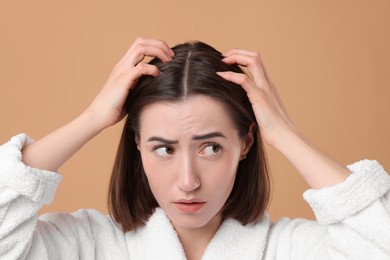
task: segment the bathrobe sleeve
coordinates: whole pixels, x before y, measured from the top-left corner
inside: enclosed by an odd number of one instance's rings
[[[267,243],[267,250],[265,259],[374,259],[390,259],[390,177],[377,161],[363,160],[347,167],[353,172],[345,181],[336,185],[316,190],[311,188],[302,195],[314,211],[317,221],[312,221],[301,219],[292,220],[284,218],[277,222],[271,227]]]
[[[113,222],[110,218],[94,210],[80,210],[71,214],[65,213],[54,213],[46,214],[38,218],[38,211],[42,206],[51,202],[61,179],[58,173],[32,168],[22,163],[21,149],[33,141],[24,134],[19,134],[0,147],[0,259],[124,259],[128,258],[124,234]]]

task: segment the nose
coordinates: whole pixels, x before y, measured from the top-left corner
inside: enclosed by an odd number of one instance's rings
[[[195,164],[189,156],[187,158],[183,158],[182,163],[182,169],[179,176],[178,181],[178,188],[183,191],[188,192],[193,191],[199,188],[201,184],[200,181],[199,177],[196,170]]]

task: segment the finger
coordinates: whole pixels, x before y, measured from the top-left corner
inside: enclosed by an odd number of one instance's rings
[[[172,57],[168,54],[162,49],[158,46],[147,44],[137,44],[134,49],[125,59],[125,64],[127,61],[129,65],[134,66],[144,59],[145,56],[157,57],[158,58],[163,62],[167,62],[172,60]]]
[[[137,45],[137,48],[132,51],[129,56],[123,58],[116,66],[113,71],[114,76],[115,75],[123,73],[129,69],[134,67],[138,64],[143,60],[145,56],[157,57],[158,58],[164,62],[170,61],[172,59],[171,58],[165,55],[160,48],[154,46],[146,45]]]
[[[116,69],[124,68],[133,67],[141,61],[142,61],[145,56],[157,57],[164,62],[170,61],[174,55],[174,53],[165,42],[158,40],[150,39],[138,38],[129,49],[127,52],[118,63]]]
[[[230,71],[225,71],[223,72],[215,72],[219,75],[226,80],[237,84],[241,86],[247,93],[249,95],[253,92],[254,88],[255,88],[254,83],[249,77],[248,75],[242,73],[238,73]]]
[[[254,79],[257,84],[261,87],[265,84],[267,85],[267,81],[265,77],[264,71],[260,60],[260,57],[257,55],[254,56],[240,53],[233,53],[223,59],[222,61],[228,64],[236,64],[247,67],[249,72],[250,72]]]
[[[134,49],[134,50],[129,56],[130,61],[132,60],[134,66],[140,62],[141,61],[142,61],[145,56],[157,57],[158,58],[163,62],[167,62],[172,60],[172,57],[168,54],[162,49],[158,46],[147,44],[138,44]]]
[[[140,63],[136,65],[136,66],[133,70],[136,76],[137,74],[139,78],[141,75],[146,75],[157,76],[161,73],[157,66],[146,63]]]
[[[142,75],[146,75],[157,76],[161,73],[159,69],[154,65],[149,64],[145,63],[140,63],[135,66],[135,67],[124,72],[111,79],[105,84],[106,88],[110,88],[110,86],[114,85],[121,86],[125,87],[128,90],[132,89]]]
[[[175,55],[175,54],[171,48],[169,47],[167,43],[161,40],[153,39],[148,38],[138,37],[132,46],[134,46],[138,44],[143,44],[154,45],[159,47],[172,57]],[[130,48],[131,50],[131,47]]]
[[[129,88],[132,88],[134,84],[138,81],[139,78],[143,75],[157,76],[160,75],[160,70],[155,66],[150,64],[144,63],[138,63],[133,69],[129,70],[129,72],[123,74],[121,80],[123,80],[129,83]]]
[[[260,77],[261,79],[265,79],[266,85],[261,84],[263,90],[264,90],[268,93],[272,93],[272,94],[276,99],[280,105],[280,107],[284,114],[287,115],[287,111],[284,106],[280,96],[275,86],[271,80],[265,68],[262,64],[261,58],[260,60],[262,72],[262,75],[256,77]],[[253,55],[258,56],[260,55],[256,52],[248,51],[240,49],[234,49],[227,53],[230,56],[249,56]],[[239,62],[232,61],[232,63],[237,63]],[[238,85],[240,83],[234,82]],[[257,80],[259,83],[259,79],[254,79]],[[248,90],[246,89],[246,90],[248,94]],[[252,70],[249,71],[252,73]],[[248,62],[244,62],[242,63],[246,63]]]
[[[257,86],[268,93],[272,93],[272,94],[278,101],[281,105],[282,109],[287,113],[283,106],[283,103],[276,88],[270,78],[267,72],[262,64],[259,54],[257,52],[250,52],[250,51],[235,49],[229,55],[229,56],[224,59],[224,62],[231,63],[236,63],[240,65],[247,66],[248,70],[254,77],[255,82]],[[252,54],[256,56],[248,56]],[[260,61],[260,65],[258,64]]]
[[[243,49],[232,49],[227,52],[223,53],[222,55],[226,57],[227,56],[229,56],[233,54],[242,54],[252,56],[256,56],[258,53],[256,51],[252,51]]]
[[[272,93],[270,97],[269,92],[268,92],[258,88],[255,86],[253,81],[246,75],[242,73],[237,73],[230,71],[226,71],[222,72],[215,72],[219,75],[226,80],[237,84],[241,86],[245,90],[250,101],[253,107],[257,104],[261,104],[270,103],[266,100],[272,99]],[[276,98],[278,102],[279,106],[277,106],[277,109],[280,109],[283,115],[287,117],[287,112],[284,107],[276,92]]]
[[[251,56],[255,57],[260,63],[264,72],[264,65],[263,61],[259,52],[255,51],[248,50],[242,49],[232,49],[222,55],[225,57],[230,56],[234,54],[240,54],[244,55]]]

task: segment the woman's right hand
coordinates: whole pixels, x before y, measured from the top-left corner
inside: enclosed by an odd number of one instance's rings
[[[23,148],[23,162],[32,167],[53,171],[57,171],[60,167],[84,145],[98,134],[104,129],[119,122],[125,115],[123,108],[126,99],[131,90],[135,85],[140,76],[145,75],[150,75],[157,76],[160,72],[156,66],[142,62],[145,56],[157,57],[164,62],[171,60],[174,53],[165,42],[159,40],[138,38],[132,45],[124,56],[117,64],[114,68],[103,88],[90,105],[82,114],[70,122],[47,135],[36,142]]]
[[[125,115],[123,108],[126,99],[138,80],[143,75],[148,75],[157,76],[160,72],[156,66],[145,63],[143,60],[146,56],[156,57],[165,62],[172,60],[174,53],[168,45],[163,41],[153,39],[137,38],[127,52],[115,66],[103,88],[84,113],[92,115],[98,127],[102,130],[117,123],[123,119]]]

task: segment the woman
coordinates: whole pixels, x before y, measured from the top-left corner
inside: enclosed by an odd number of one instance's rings
[[[179,45],[171,49],[163,41],[138,38],[115,67],[104,87],[86,111],[71,122],[34,143],[25,135],[16,136],[0,148],[0,184],[1,198],[0,255],[3,259],[246,259],[388,259],[390,255],[390,178],[376,161],[361,161],[346,168],[335,162],[311,145],[297,132],[287,114],[273,85],[265,71],[258,53],[236,48],[222,55],[210,46],[199,42]],[[61,177],[56,172],[60,166],[88,141],[104,129],[120,121],[127,116],[110,183],[109,204],[111,218],[93,210],[80,210],[71,214],[46,214],[38,219],[37,212],[42,205],[51,201]],[[265,212],[269,195],[269,181],[261,140],[282,152],[312,188],[303,195],[315,212],[318,222],[299,219],[292,220],[285,218],[272,224]],[[143,62],[144,56],[156,57],[149,64]],[[244,74],[238,65],[245,66],[249,73]]]

